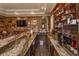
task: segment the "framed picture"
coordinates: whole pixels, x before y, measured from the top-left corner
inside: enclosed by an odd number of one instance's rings
[[[37,20],[32,20],[32,25],[37,25]]]

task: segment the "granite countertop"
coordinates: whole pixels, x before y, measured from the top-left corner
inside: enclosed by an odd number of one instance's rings
[[[29,40],[28,46],[25,53],[24,52],[24,56],[26,52],[27,52],[35,38],[37,34],[38,33],[36,33],[32,35]]]
[[[1,54],[1,56],[16,56],[20,54],[23,49],[23,47],[25,44],[27,40],[26,39],[25,37],[24,39],[22,39],[18,45],[16,44],[14,48],[8,51]],[[35,34],[30,37],[28,42],[30,43],[27,44],[27,48],[25,53],[24,54],[27,52],[31,45],[37,34]]]
[[[53,45],[57,52],[60,56],[70,56],[70,54],[62,47],[58,44],[57,40],[54,40],[52,36],[48,35],[48,37]]]
[[[24,45],[26,41],[25,37],[24,39],[22,39],[18,45],[16,44],[14,48],[8,51],[1,54],[1,56],[15,56],[19,54],[23,48],[23,44]]]
[[[13,41],[17,38],[17,39],[23,36],[23,33],[20,33],[22,34],[12,36],[4,39],[0,40],[0,48],[4,47],[4,46]]]

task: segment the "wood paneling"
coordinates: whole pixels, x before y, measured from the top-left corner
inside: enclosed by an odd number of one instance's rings
[[[41,17],[33,16],[28,16],[30,17],[27,16],[25,17],[19,17],[21,18],[25,18],[25,21],[26,19],[28,26],[27,24],[27,28],[35,28],[33,29],[37,28],[37,30],[40,26],[39,22],[40,22]],[[16,23],[16,19],[17,21],[18,17],[7,17],[6,20],[6,28],[8,25],[8,28],[11,28],[7,30],[9,30],[12,28],[17,28]],[[32,22],[33,22],[33,20],[36,20],[37,22],[34,26]],[[11,31],[12,31],[13,30],[11,30]]]
[[[76,18],[79,19],[79,4],[77,2],[76,7]]]

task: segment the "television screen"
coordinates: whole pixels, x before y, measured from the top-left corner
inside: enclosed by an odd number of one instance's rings
[[[27,25],[26,20],[17,20],[17,27],[26,27]]]

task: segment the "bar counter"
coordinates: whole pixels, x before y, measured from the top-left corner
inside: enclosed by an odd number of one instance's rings
[[[31,45],[37,34],[35,33],[27,38],[28,34],[27,36],[27,33],[22,33],[18,35],[16,35],[8,38],[7,37],[5,41],[5,39],[2,41],[0,41],[1,43],[0,44],[0,48],[5,48],[6,45],[8,49],[9,49],[7,45],[8,44],[14,42],[16,42],[12,45],[15,45],[9,50],[5,51],[2,53],[0,53],[1,56],[20,56],[21,54],[21,56],[26,54]],[[23,38],[23,36],[24,36],[24,37]]]
[[[75,55],[66,49],[62,47],[58,44],[57,40],[56,40],[50,35],[48,35],[48,37],[55,49],[59,56],[73,56]]]

